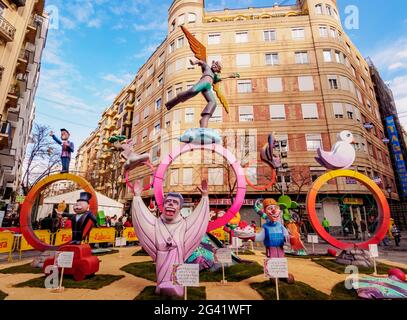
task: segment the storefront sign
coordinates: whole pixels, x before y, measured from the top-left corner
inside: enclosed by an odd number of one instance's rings
[[[230,205],[232,204],[232,200],[230,199],[210,199],[209,201],[210,205]],[[254,206],[255,202],[255,200],[251,199],[245,199],[243,202],[243,206]]]
[[[403,196],[407,196],[407,172],[406,165],[402,150],[400,141],[393,115],[388,117],[386,117],[386,124],[388,135],[390,142],[391,150],[394,156],[396,168],[397,173],[399,177],[399,185]]]
[[[174,286],[175,285],[180,285],[186,287],[199,287],[199,264],[181,264],[177,265],[173,265],[173,272],[172,277]]]
[[[343,200],[343,204],[352,205],[363,205],[364,203],[363,199],[359,198],[344,198]]]

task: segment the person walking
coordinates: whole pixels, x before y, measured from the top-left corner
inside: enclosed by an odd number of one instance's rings
[[[399,247],[400,245],[401,238],[401,234],[396,224],[394,224],[392,228],[392,235],[395,241],[396,246]]]
[[[322,224],[323,227],[327,233],[330,233],[330,224],[329,220],[325,217],[324,218]]]
[[[366,221],[361,220],[360,224],[361,232],[362,240],[365,241],[366,237],[367,226],[365,222]]]
[[[359,240],[359,226],[355,217],[353,220],[353,223],[352,223],[355,234],[355,240]]]

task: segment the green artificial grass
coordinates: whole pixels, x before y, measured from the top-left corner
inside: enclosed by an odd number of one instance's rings
[[[229,282],[238,282],[264,273],[264,268],[256,262],[251,262],[249,263],[240,263],[233,265],[229,267],[225,267],[225,279]],[[215,271],[204,271],[200,273],[200,282],[220,282],[222,279],[222,269]]]
[[[330,270],[339,274],[343,274],[345,273],[345,269],[347,266],[338,263],[333,259],[312,259],[312,261]],[[377,269],[377,273],[380,274],[387,274],[390,269],[394,268],[396,267],[392,266],[386,264],[380,263],[376,263]],[[363,267],[358,266],[358,269],[359,273],[366,274],[373,274],[374,272],[374,267],[369,268]],[[400,268],[399,269],[401,270],[407,274],[407,270]]]
[[[43,273],[41,268],[35,268],[33,267],[29,264],[25,264],[23,265],[15,266],[0,270],[0,273],[3,274],[41,274]]]
[[[249,250],[239,250],[238,253],[238,255],[255,255],[255,253],[253,251]],[[236,254],[236,251],[234,251],[232,252]]]
[[[96,275],[96,276],[88,278],[83,281],[77,282],[70,276],[64,276],[63,283],[63,287],[67,288],[76,289],[86,289],[97,290],[106,286],[110,285],[110,284],[123,278],[123,275]],[[44,288],[45,276],[40,278],[36,278],[19,284],[13,286],[17,288],[27,287],[40,288]]]
[[[99,253],[94,253],[91,255],[98,256],[102,256],[114,254],[118,253],[121,251],[114,249],[111,250],[111,251]]]
[[[0,300],[3,300],[9,295],[0,290]]]
[[[133,300],[184,300],[184,298],[182,297],[175,297],[159,296],[155,294],[155,291],[156,287],[154,286],[148,286],[144,288],[144,290]],[[190,300],[206,300],[206,288],[204,287],[189,287],[187,293],[187,299]]]
[[[135,252],[132,256],[149,256],[147,252],[142,248],[141,249]]]
[[[319,259],[328,258],[331,256],[327,255],[320,255],[316,254],[314,255],[310,254],[306,255],[298,255],[287,253],[285,253],[285,256],[288,258],[305,259]]]
[[[294,284],[288,284],[280,280],[279,283],[279,290],[280,300],[328,300],[329,296],[319,291],[304,283],[296,281]],[[250,286],[258,292],[262,296],[264,300],[276,300],[276,289],[275,285],[274,280],[269,280],[259,283],[251,283]]]
[[[156,281],[156,272],[155,267],[152,261],[148,261],[146,262],[142,262],[132,263],[128,265],[122,267],[120,270],[128,273],[133,275],[137,277],[143,278],[152,281]]]
[[[335,285],[332,289],[332,290],[330,298],[332,300],[359,300],[356,290],[353,289],[351,290],[346,289],[344,281]]]

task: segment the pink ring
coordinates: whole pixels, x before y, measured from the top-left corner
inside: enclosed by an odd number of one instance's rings
[[[132,191],[134,190],[134,184],[131,184],[129,180],[129,173],[128,169],[125,173],[125,179],[127,187]],[[142,163],[147,166],[151,171],[151,172],[153,176],[155,171],[153,166],[150,161],[147,161]],[[151,188],[152,184],[151,182],[150,184],[145,186],[143,189],[143,191],[147,191]]]
[[[222,217],[210,222],[209,223],[207,231],[209,232],[224,226],[239,212],[244,200],[246,192],[246,184],[244,171],[233,154],[222,146],[218,144],[202,145],[186,144],[183,146],[178,148],[164,158],[163,162],[160,164],[155,173],[153,187],[156,201],[160,210],[163,211],[164,194],[163,187],[165,174],[173,161],[183,154],[189,152],[196,150],[206,150],[215,152],[225,158],[234,170],[237,180],[237,192],[234,201],[231,206]]]

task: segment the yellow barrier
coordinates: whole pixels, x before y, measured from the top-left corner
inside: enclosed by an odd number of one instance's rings
[[[59,246],[70,242],[71,240],[72,242],[72,229],[59,229],[55,235],[55,246]]]
[[[0,232],[0,253],[7,253],[9,254],[8,261],[10,262],[12,258],[11,256],[13,249],[14,238],[14,234],[10,232]]]
[[[115,235],[116,233],[114,228],[93,228],[90,233],[89,238],[89,242],[90,244],[99,243],[115,243]]]
[[[51,244],[51,234],[49,230],[35,230],[34,232],[38,239],[47,244]],[[28,243],[24,237],[23,235],[22,237],[20,247],[20,257],[22,251],[34,250],[34,248],[30,245]]]
[[[125,228],[123,232],[123,237],[125,237],[127,242],[133,242],[138,241],[137,234],[136,236],[135,231],[133,227],[127,227],[129,228]]]

